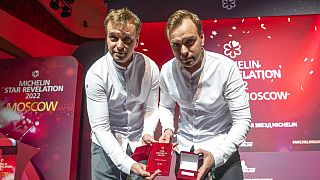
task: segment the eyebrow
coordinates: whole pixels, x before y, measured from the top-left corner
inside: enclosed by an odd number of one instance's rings
[[[115,36],[120,35],[121,37],[125,37],[123,36],[128,37],[133,37],[134,39],[135,35],[136,34],[132,34],[124,32],[109,32],[109,35],[117,35]]]
[[[193,40],[197,38],[193,35],[191,35],[189,36],[183,37],[181,40],[173,39],[170,40],[171,43],[178,43],[183,42],[187,40],[192,39]]]

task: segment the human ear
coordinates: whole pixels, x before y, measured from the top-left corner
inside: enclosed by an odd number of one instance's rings
[[[201,40],[201,45],[204,46],[205,39],[203,31],[200,36]]]
[[[136,39],[136,44],[135,48],[137,48],[139,44],[139,35]]]

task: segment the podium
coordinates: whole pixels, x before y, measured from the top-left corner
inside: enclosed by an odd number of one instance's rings
[[[31,158],[39,152],[39,148],[34,147],[23,143],[22,142],[7,138],[6,136],[0,133],[0,179],[7,177],[10,179],[14,178],[14,180],[28,179],[36,180],[40,179],[33,166],[30,162]],[[24,174],[24,178],[22,178],[23,176]]]
[[[82,67],[74,57],[68,56],[56,56],[54,57],[28,58],[5,59],[0,61],[0,93],[0,132],[10,138],[17,140],[14,147],[7,146],[2,146],[2,155],[16,160],[15,177],[20,177],[24,180],[29,178],[27,176],[33,177],[30,173],[34,172],[36,178],[49,180],[64,179],[76,180],[77,174],[79,136],[82,90]],[[28,163],[33,155],[32,164]],[[29,170],[34,166],[37,171]],[[14,148],[17,154],[14,157]],[[21,151],[24,156],[19,156]],[[13,156],[5,156],[7,153]],[[28,170],[23,171],[24,167]],[[36,147],[40,149],[34,149]]]

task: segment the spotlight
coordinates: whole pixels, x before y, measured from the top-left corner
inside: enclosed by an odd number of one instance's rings
[[[59,9],[59,0],[51,0],[50,3],[50,7],[55,10]]]
[[[62,11],[60,15],[62,16],[60,17],[67,17],[71,16],[71,8],[65,5],[61,7]]]

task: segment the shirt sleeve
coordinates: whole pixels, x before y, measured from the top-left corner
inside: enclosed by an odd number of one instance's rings
[[[145,106],[144,125],[142,135],[142,137],[146,134],[153,136],[158,124],[159,120],[158,101],[159,103],[159,69],[156,64],[152,61],[151,68],[151,85],[150,92],[149,92]]]
[[[162,128],[162,132],[167,129],[171,129],[174,133],[174,111],[176,103],[172,98],[169,93],[168,88],[165,81],[163,76],[163,72],[161,72],[160,77],[160,101],[159,105],[160,121]]]
[[[129,175],[131,170],[131,167],[135,161],[124,152],[118,142],[113,135],[111,131],[109,117],[108,106],[108,102],[105,86],[100,76],[89,71],[86,76],[85,84],[85,88],[87,97],[87,108],[89,120],[92,132],[105,152],[110,158],[117,167],[119,169],[123,172]]]
[[[250,128],[251,122],[251,117],[249,105],[249,101],[246,93],[243,80],[239,70],[235,64],[232,64],[224,91],[224,97],[228,104],[230,111],[232,119],[232,126],[221,145],[217,146],[217,148],[212,151],[215,161],[215,167],[218,167],[224,164],[231,156],[235,152],[236,152],[241,143],[245,140],[247,134]]]

